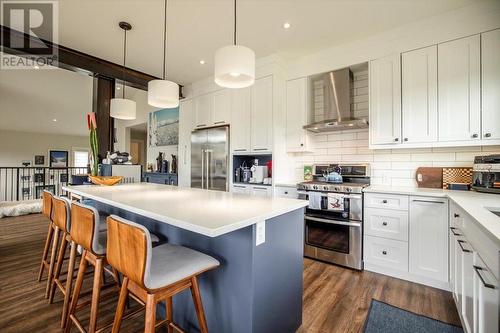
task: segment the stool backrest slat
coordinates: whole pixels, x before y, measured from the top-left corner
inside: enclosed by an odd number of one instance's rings
[[[42,193],[42,204],[43,202],[42,211],[43,215],[52,220],[52,202],[53,194],[50,192],[46,190],[45,189]]]
[[[54,196],[52,201],[53,208],[52,206],[53,214],[52,212],[53,219],[53,223],[58,227],[65,232],[69,232],[70,226],[70,205],[69,201],[62,197]]]
[[[73,241],[87,250],[92,251],[92,246],[94,234],[96,226],[95,221],[96,217],[93,210],[78,204],[73,203],[71,207],[72,225],[70,234]]]

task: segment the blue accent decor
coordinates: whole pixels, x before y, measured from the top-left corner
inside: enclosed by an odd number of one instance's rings
[[[420,315],[404,310],[382,302],[372,299],[368,315],[365,324],[364,332],[367,333],[464,333],[462,328]]]

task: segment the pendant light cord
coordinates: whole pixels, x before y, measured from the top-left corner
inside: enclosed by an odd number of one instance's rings
[[[167,79],[166,78],[166,51],[167,29],[167,0],[165,0],[164,3],[164,22],[163,37],[164,41],[163,46],[163,80]]]
[[[237,13],[236,0],[234,0],[234,24],[233,41],[234,45],[236,45],[236,35],[237,19],[236,17]]]
[[[124,29],[124,45],[123,60],[122,79],[123,81],[122,98],[125,99],[125,74],[126,56],[126,51],[127,35],[127,31],[128,30]]]

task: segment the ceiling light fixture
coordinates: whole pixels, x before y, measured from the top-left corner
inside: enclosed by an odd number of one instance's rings
[[[136,102],[132,100],[125,98],[125,77],[126,55],[126,51],[127,31],[131,30],[132,26],[127,22],[120,22],[119,27],[124,30],[124,46],[122,75],[123,85],[122,98],[115,98],[111,99],[110,108],[110,116],[117,119],[130,120],[136,119]]]
[[[283,28],[285,29],[289,29],[291,26],[292,25],[288,22],[286,22],[283,24]]]
[[[122,88],[118,86],[117,85],[116,89],[119,90]]]
[[[166,79],[166,64],[167,28],[167,0],[164,0],[164,27],[163,32],[164,36],[163,53],[163,80],[153,80],[148,83],[148,104],[155,107],[164,108],[174,108],[179,106],[179,86],[177,83],[167,80]]]
[[[53,122],[57,122],[57,119],[55,118],[54,117]]]
[[[202,65],[206,64],[205,63],[205,60],[201,60],[198,62]]]
[[[247,47],[241,45],[237,45],[237,13],[236,0],[234,0],[234,20],[233,45],[226,46],[218,49],[215,54],[214,70],[215,82],[219,86],[227,88],[242,88],[250,86],[255,82],[255,55],[254,51]]]
[[[34,69],[39,69],[39,67],[40,66],[36,65],[35,64]]]

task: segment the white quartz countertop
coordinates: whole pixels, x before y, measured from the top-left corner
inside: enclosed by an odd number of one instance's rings
[[[283,198],[253,197],[243,194],[198,189],[147,183],[135,183],[133,184],[121,184],[113,186],[82,185],[78,186],[64,186],[63,190],[144,216],[162,222],[190,231],[212,237],[216,237],[292,211],[307,206],[309,202],[301,200]]]
[[[447,197],[458,205],[478,223],[491,237],[497,244],[500,244],[500,217],[491,212],[490,209],[500,212],[500,195],[470,191],[464,191],[437,189],[417,188],[394,187],[381,186],[370,186],[364,189],[364,193],[380,193],[410,195],[433,197]]]

